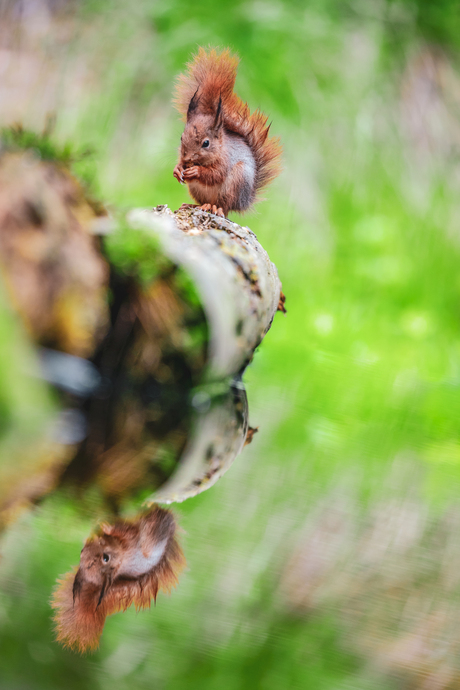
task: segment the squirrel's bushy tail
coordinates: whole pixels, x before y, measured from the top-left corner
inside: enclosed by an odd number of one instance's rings
[[[229,48],[219,53],[216,49],[206,50],[200,47],[198,52],[187,66],[187,72],[179,76],[176,86],[174,101],[175,106],[185,119],[191,99],[196,96],[198,103],[198,110],[204,114],[214,114],[221,98],[224,125],[227,130],[243,137],[252,150],[256,163],[256,178],[255,185],[257,193],[277,176],[281,169],[281,145],[278,137],[269,137],[270,124],[267,126],[267,117],[259,109],[251,114],[248,104],[244,102],[233,91],[235,82],[239,58],[231,54]]]

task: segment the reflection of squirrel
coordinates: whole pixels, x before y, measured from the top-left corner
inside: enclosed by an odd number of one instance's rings
[[[267,117],[258,110],[251,114],[248,106],[233,91],[239,58],[231,55],[228,49],[219,54],[213,49],[207,52],[201,47],[193,61],[188,64],[188,72],[179,77],[175,97],[175,105],[187,121],[181,140],[180,160],[174,170],[174,176],[181,182],[187,182],[191,195],[203,209],[224,216],[230,211],[245,211],[253,204],[259,191],[276,177],[280,170],[281,147],[278,139],[268,137],[270,125],[267,126]]]
[[[58,641],[67,646],[82,652],[97,647],[107,615],[127,609],[133,602],[137,609],[150,607],[151,598],[155,600],[159,589],[168,591],[177,583],[177,575],[185,564],[183,553],[175,537],[176,524],[172,513],[157,506],[136,521],[120,520],[112,525],[104,524],[96,535],[88,540],[81,553],[78,571],[69,573],[61,580],[54,594],[52,606],[57,610],[55,617]]]

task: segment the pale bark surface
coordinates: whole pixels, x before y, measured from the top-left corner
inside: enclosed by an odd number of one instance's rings
[[[174,213],[165,205],[152,210],[140,209],[133,210],[128,217],[133,226],[150,227],[161,239],[165,253],[176,262],[184,267],[192,277],[198,289],[210,325],[210,341],[206,379],[213,380],[238,374],[252,358],[254,351],[270,327],[280,299],[281,285],[276,268],[252,231],[235,223],[199,209],[180,210]]]

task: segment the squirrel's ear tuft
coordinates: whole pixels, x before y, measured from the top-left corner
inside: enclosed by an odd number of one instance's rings
[[[222,99],[223,98],[219,97],[213,128],[217,130],[218,129],[220,129],[223,125],[223,118]]]
[[[197,88],[189,103],[187,111],[187,121],[193,113],[197,108],[199,103],[200,97],[196,94],[198,94],[198,88]]]

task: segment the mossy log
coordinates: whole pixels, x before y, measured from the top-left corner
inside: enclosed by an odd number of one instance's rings
[[[210,335],[205,380],[214,380],[241,374],[270,327],[279,304],[281,287],[276,268],[250,229],[207,212],[192,208],[173,212],[166,206],[159,206],[150,211],[135,209],[128,214],[130,226],[148,228],[160,237],[163,250],[172,260],[186,269],[197,287],[209,325]]]
[[[94,489],[107,510],[120,511],[128,504],[181,501],[209,487],[225,472],[244,445],[248,429],[248,406],[241,376],[271,324],[280,300],[280,284],[276,270],[252,231],[194,207],[173,212],[165,206],[130,211],[126,217],[109,218],[101,208],[87,200],[79,183],[57,163],[43,162],[27,153],[4,153],[0,158],[0,179],[8,180],[0,197],[0,270],[10,316],[16,322],[14,332],[28,347],[27,361],[14,362],[19,376],[42,386],[41,393],[48,404],[46,419],[22,445],[18,436],[13,459],[4,440],[13,433],[0,433],[0,476],[5,476],[0,493],[0,511],[5,521],[20,507],[65,484],[83,499],[89,487],[94,501]],[[5,386],[16,384],[11,380],[1,386],[0,397],[15,405]],[[30,383],[22,383],[25,395]],[[16,461],[21,454],[28,462]]]

